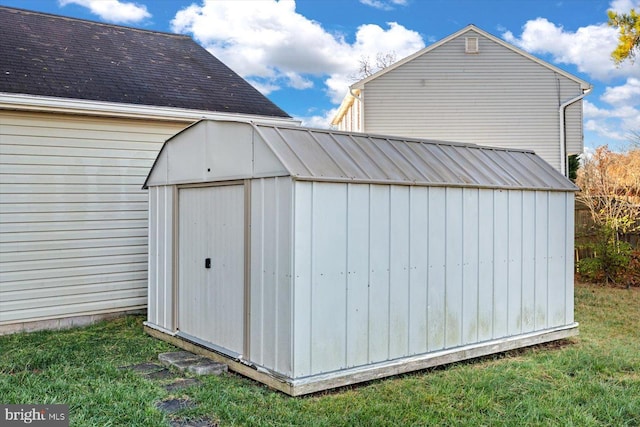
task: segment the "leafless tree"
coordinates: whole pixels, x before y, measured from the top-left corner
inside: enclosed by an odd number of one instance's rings
[[[390,52],[379,52],[376,54],[375,61],[372,61],[371,57],[367,55],[362,55],[359,60],[359,68],[357,74],[351,77],[354,80],[360,80],[370,76],[381,70],[386,68],[397,61],[397,56],[394,50]]]

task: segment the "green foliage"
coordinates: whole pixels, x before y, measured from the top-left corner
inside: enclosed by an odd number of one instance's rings
[[[617,236],[616,228],[612,225],[604,225],[596,227],[595,241],[590,243],[584,244],[578,249],[588,249],[592,253],[591,257],[585,258],[578,261],[577,268],[578,275],[581,280],[593,283],[611,282],[615,284],[623,283],[624,279],[624,274],[630,263],[632,251],[631,246],[626,242],[620,241]]]
[[[568,170],[569,174],[568,175],[569,179],[573,182],[575,182],[577,177],[577,172],[580,166],[579,157],[578,155],[571,155],[569,156],[568,157]]]
[[[628,14],[620,13],[616,13],[610,9],[607,13],[609,18],[608,22],[609,26],[615,27],[619,29],[618,42],[616,49],[612,52],[611,56],[614,61],[618,65],[628,59],[633,63],[636,55],[640,49],[640,15],[632,8]]]

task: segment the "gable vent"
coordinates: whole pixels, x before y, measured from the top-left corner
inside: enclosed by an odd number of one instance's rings
[[[468,53],[478,53],[479,51],[479,46],[478,37],[466,37],[465,40],[465,52]]]

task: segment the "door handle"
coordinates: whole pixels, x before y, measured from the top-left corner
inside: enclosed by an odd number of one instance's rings
[[[206,269],[210,269],[211,267],[211,258],[206,258],[205,261],[205,267]]]

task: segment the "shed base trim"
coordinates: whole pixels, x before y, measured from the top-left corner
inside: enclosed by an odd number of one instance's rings
[[[443,350],[343,370],[296,379],[287,378],[255,365],[248,361],[226,357],[215,351],[152,327],[145,323],[145,332],[152,336],[194,353],[203,355],[215,361],[227,364],[231,370],[292,396],[298,396],[334,388],[382,378],[489,355],[567,338],[578,335],[578,322],[565,326],[539,331]]]

